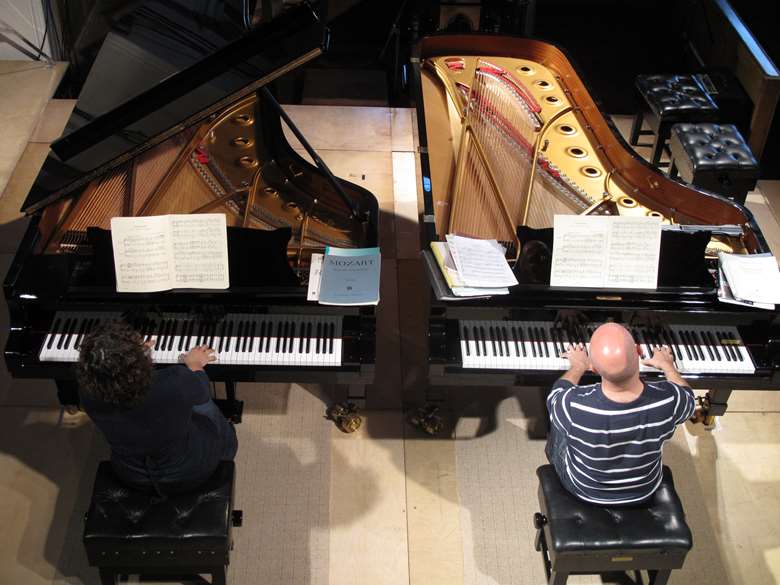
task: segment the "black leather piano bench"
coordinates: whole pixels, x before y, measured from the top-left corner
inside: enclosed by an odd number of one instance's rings
[[[562,486],[552,465],[546,465],[536,469],[540,481],[539,498],[541,512],[534,515],[534,523],[537,530],[535,548],[542,553],[549,585],[564,585],[571,574],[597,574],[648,570],[651,585],[665,585],[672,570],[682,568],[687,552],[692,548],[692,535],[686,523],[680,500],[674,489],[671,471],[667,467],[663,468],[664,478],[652,501],[636,507],[602,507],[586,503],[574,497]],[[636,575],[638,584],[644,582]]]
[[[89,510],[86,515],[83,539],[90,566],[98,566],[102,585],[114,585],[122,575],[138,574],[157,577],[190,578],[194,575],[210,573],[213,585],[224,585],[231,547],[231,527],[241,525],[241,510],[233,510],[233,498],[235,482],[235,464],[231,461],[222,461],[213,476],[199,488],[193,491],[172,496],[163,501],[146,492],[129,489],[116,478],[109,461],[99,463]]]
[[[742,204],[745,203],[747,193],[755,187],[760,174],[760,167],[750,148],[735,125],[710,123],[685,123],[672,126],[670,144],[672,159],[669,173],[670,179],[678,176],[686,182],[701,188],[727,197]]]
[[[629,142],[633,146],[641,146],[638,139],[643,135],[655,135],[655,140],[652,146],[651,164],[658,167],[666,165],[660,161],[673,124],[683,122],[705,122],[718,120],[718,107],[697,76],[689,75],[638,75],[635,81],[635,86],[646,108],[640,108],[634,119]],[[647,120],[651,130],[642,130],[643,120]]]

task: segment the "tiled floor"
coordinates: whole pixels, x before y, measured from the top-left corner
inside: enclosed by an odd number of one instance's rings
[[[528,585],[542,582],[541,561],[533,549],[531,517],[536,508],[534,469],[543,459],[542,443],[527,438],[534,402],[522,393],[478,389],[457,391],[461,414],[450,438],[432,439],[420,435],[404,422],[400,403],[419,399],[424,381],[426,283],[418,262],[416,178],[412,111],[386,108],[289,107],[290,114],[335,173],[371,190],[381,203],[380,237],[383,254],[382,302],[379,308],[378,374],[362,429],[353,435],[338,434],[321,415],[330,389],[295,385],[243,385],[238,389],[247,402],[244,422],[239,428],[237,504],[245,511],[245,526],[237,531],[230,573],[231,583],[419,585]],[[732,410],[712,432],[693,425],[679,430],[667,452],[695,537],[695,549],[671,583],[780,584],[780,392],[741,392],[732,397]],[[80,541],[81,520],[97,460],[105,456],[106,446],[85,417],[60,414],[51,383],[11,380],[3,370],[0,380],[0,583],[98,583],[96,572],[86,566]],[[19,150],[20,161],[0,201],[0,269],[5,270],[17,245],[20,221],[16,212],[46,152],[45,142],[57,134],[71,105],[53,102],[41,124],[28,124],[33,142]],[[780,241],[780,183],[764,183],[748,200],[770,242]],[[481,435],[482,421],[494,420],[495,431]],[[0,328],[7,329],[7,316],[2,312]]]

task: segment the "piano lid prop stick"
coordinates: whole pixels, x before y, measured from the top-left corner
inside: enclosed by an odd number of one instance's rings
[[[275,98],[267,87],[262,87],[258,92],[258,99],[262,97],[279,115],[317,165],[324,173],[338,194],[350,209],[352,217],[358,219],[358,214],[357,209],[354,203],[346,194],[331,171],[311,146],[297,127]]]

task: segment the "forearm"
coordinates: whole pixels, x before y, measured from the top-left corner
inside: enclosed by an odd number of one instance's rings
[[[567,372],[562,375],[560,379],[570,382],[575,385],[578,385],[580,380],[582,376],[585,372],[582,368],[576,367],[571,367]]]
[[[689,385],[677,370],[673,367],[670,367],[663,370],[665,376],[668,381],[681,386],[689,386]]]

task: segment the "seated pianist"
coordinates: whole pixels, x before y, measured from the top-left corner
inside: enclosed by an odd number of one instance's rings
[[[211,398],[205,366],[216,358],[212,349],[201,345],[182,355],[182,364],[154,370],[150,355],[151,341],[144,344],[139,333],[124,322],[113,321],[102,324],[85,337],[81,345],[78,367],[79,390],[81,405],[110,443],[112,467],[119,479],[130,486],[154,492],[161,498],[193,489],[210,477],[221,460],[234,460],[238,446],[235,429],[225,418]]]
[[[564,487],[576,497],[587,502],[606,506],[635,505],[648,501],[662,481],[662,452],[664,443],[671,438],[677,426],[694,414],[695,400],[691,389],[676,369],[672,352],[665,346],[655,348],[651,359],[643,360],[643,364],[659,369],[667,377],[664,381],[648,383],[641,381],[639,374],[640,361],[634,339],[623,326],[613,323],[602,324],[593,334],[590,343],[590,357],[582,345],[572,346],[563,354],[570,362],[569,370],[554,384],[547,401],[551,422],[546,451],[547,458],[554,467]],[[589,369],[601,375],[601,382],[589,385],[578,385],[582,376]]]

